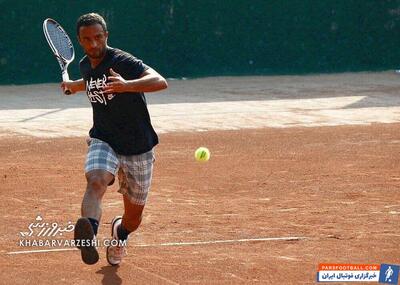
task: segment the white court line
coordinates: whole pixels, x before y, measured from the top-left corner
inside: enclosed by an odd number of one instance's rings
[[[186,242],[174,242],[170,243],[152,244],[142,244],[132,245],[135,247],[151,247],[174,246],[183,246],[206,245],[210,244],[233,243],[253,242],[264,241],[290,241],[303,240],[308,238],[306,237],[276,237],[272,238],[253,238],[247,239],[225,240],[202,241]],[[7,255],[25,254],[36,253],[55,252],[66,251],[70,251],[79,250],[76,248],[68,248],[66,249],[52,249],[40,250],[18,251],[8,252]]]
[[[148,271],[144,269],[133,264],[133,268],[134,267],[139,270],[145,273],[153,276],[162,280],[166,281],[167,283],[174,284],[180,284],[178,283],[177,283],[171,280],[159,275]]]
[[[76,248],[68,248],[64,249],[58,248],[60,249],[55,249],[41,250],[37,250],[23,251],[19,251],[9,252],[6,254],[10,255],[21,254],[38,253],[53,252],[70,251],[79,250]]]
[[[212,244],[229,243],[238,243],[247,242],[268,241],[284,241],[301,240],[308,239],[305,237],[277,237],[273,238],[257,238],[247,239],[225,240],[204,241],[186,242],[165,243],[157,244],[151,244],[135,245],[135,247],[150,247],[169,246],[181,246],[202,245]]]

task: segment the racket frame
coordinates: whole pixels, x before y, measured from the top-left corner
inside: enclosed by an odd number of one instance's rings
[[[58,22],[53,19],[49,18],[48,18],[44,20],[43,25],[43,31],[46,39],[61,68],[61,73],[63,81],[65,82],[69,81],[69,75],[67,69],[69,64],[74,60],[75,54],[74,48],[72,42],[70,38],[66,32]],[[71,59],[68,60],[61,55],[54,45],[49,35],[49,33],[47,27],[48,22],[52,22],[56,27],[58,29],[63,33],[66,38],[68,42],[68,44],[72,50],[72,55]],[[72,93],[69,89],[64,89],[64,94],[68,95]]]

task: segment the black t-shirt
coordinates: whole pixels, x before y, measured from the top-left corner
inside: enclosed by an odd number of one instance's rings
[[[115,48],[107,47],[106,55],[100,64],[93,69],[87,56],[83,57],[80,63],[80,70],[83,78],[86,84],[86,92],[93,109],[93,126],[89,133],[90,137],[97,138],[106,142],[111,146],[116,153],[124,155],[131,155],[144,153],[152,149],[158,142],[158,138],[152,126],[144,94],[142,92],[138,93],[125,93],[103,94],[103,88],[107,82],[107,79],[110,74],[110,68],[127,80],[137,79],[148,67],[140,60],[128,53]]]

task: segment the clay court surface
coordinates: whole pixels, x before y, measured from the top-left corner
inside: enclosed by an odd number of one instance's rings
[[[2,202],[0,232],[0,284],[315,284],[318,263],[400,264],[400,192],[400,120],[399,77],[388,72],[315,76],[216,78],[170,82],[169,91],[147,95],[154,125],[160,134],[152,188],[141,229],[131,236],[127,256],[119,267],[107,266],[104,248],[99,248],[100,261],[94,266],[82,265],[79,252],[70,247],[20,247],[20,240],[35,239],[20,236],[39,215],[46,222],[65,226],[78,218],[85,184],[83,168],[86,153],[85,134],[90,126],[91,112],[84,95],[68,98],[57,95],[57,84],[0,87],[2,102],[0,106],[0,198]],[[122,198],[114,184],[105,195],[99,239],[108,238],[112,216],[121,214]],[[211,159],[207,164],[194,161],[193,153],[198,146],[207,146],[211,151]],[[67,232],[57,240],[72,239],[72,232]]]

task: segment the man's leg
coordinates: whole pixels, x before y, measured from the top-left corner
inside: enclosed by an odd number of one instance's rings
[[[142,216],[144,205],[135,204],[131,202],[128,196],[125,194],[123,195],[124,201],[124,215],[115,217],[111,222],[111,226],[112,230],[111,233],[113,240],[118,241],[118,245],[115,245],[107,247],[107,260],[110,265],[118,265],[126,254],[126,250],[125,248],[128,237],[128,235],[136,230],[139,226],[142,220]]]
[[[99,257],[96,247],[96,241],[95,236],[97,235],[98,227],[101,216],[101,202],[105,192],[109,183],[113,181],[114,177],[111,173],[103,170],[94,170],[86,173],[87,182],[87,186],[82,203],[81,210],[82,217],[77,222],[75,226],[74,236],[75,242],[80,243],[77,247],[81,250],[81,256],[83,261],[87,264],[94,264],[98,261]]]
[[[124,204],[124,216],[115,217],[112,222],[112,238],[119,241],[127,241],[128,235],[137,229],[141,223],[143,210],[146,203],[151,184],[154,159],[154,151],[152,150],[141,155],[127,156],[120,159],[121,163],[121,167],[118,173],[120,188],[119,192],[123,194]],[[109,246],[107,249],[107,260],[112,265],[117,265],[121,262],[122,258],[126,253],[124,245],[120,246]]]
[[[124,214],[122,217],[121,225],[119,226],[117,230],[118,238],[121,240],[126,240],[129,234],[133,232],[138,228],[141,223],[143,210],[145,205],[140,205],[132,203],[129,199],[126,194],[124,196],[123,194],[124,204]]]
[[[114,176],[119,166],[118,160],[115,153],[107,143],[97,139],[91,139],[88,141],[89,147],[86,159],[85,169],[87,184],[81,207],[81,213],[82,217],[78,220],[75,226],[74,237],[77,246],[81,251],[82,260],[87,264],[93,264],[97,262],[99,257],[96,247],[97,246],[96,237],[102,212],[101,206],[101,202],[108,185],[112,184],[114,180]]]
[[[81,211],[82,217],[90,218],[96,220],[99,222],[101,218],[102,212],[101,202],[106,190],[108,185],[114,180],[114,175],[107,171],[103,170],[92,170],[86,174],[87,186],[82,203]],[[96,234],[97,229],[95,229]]]

